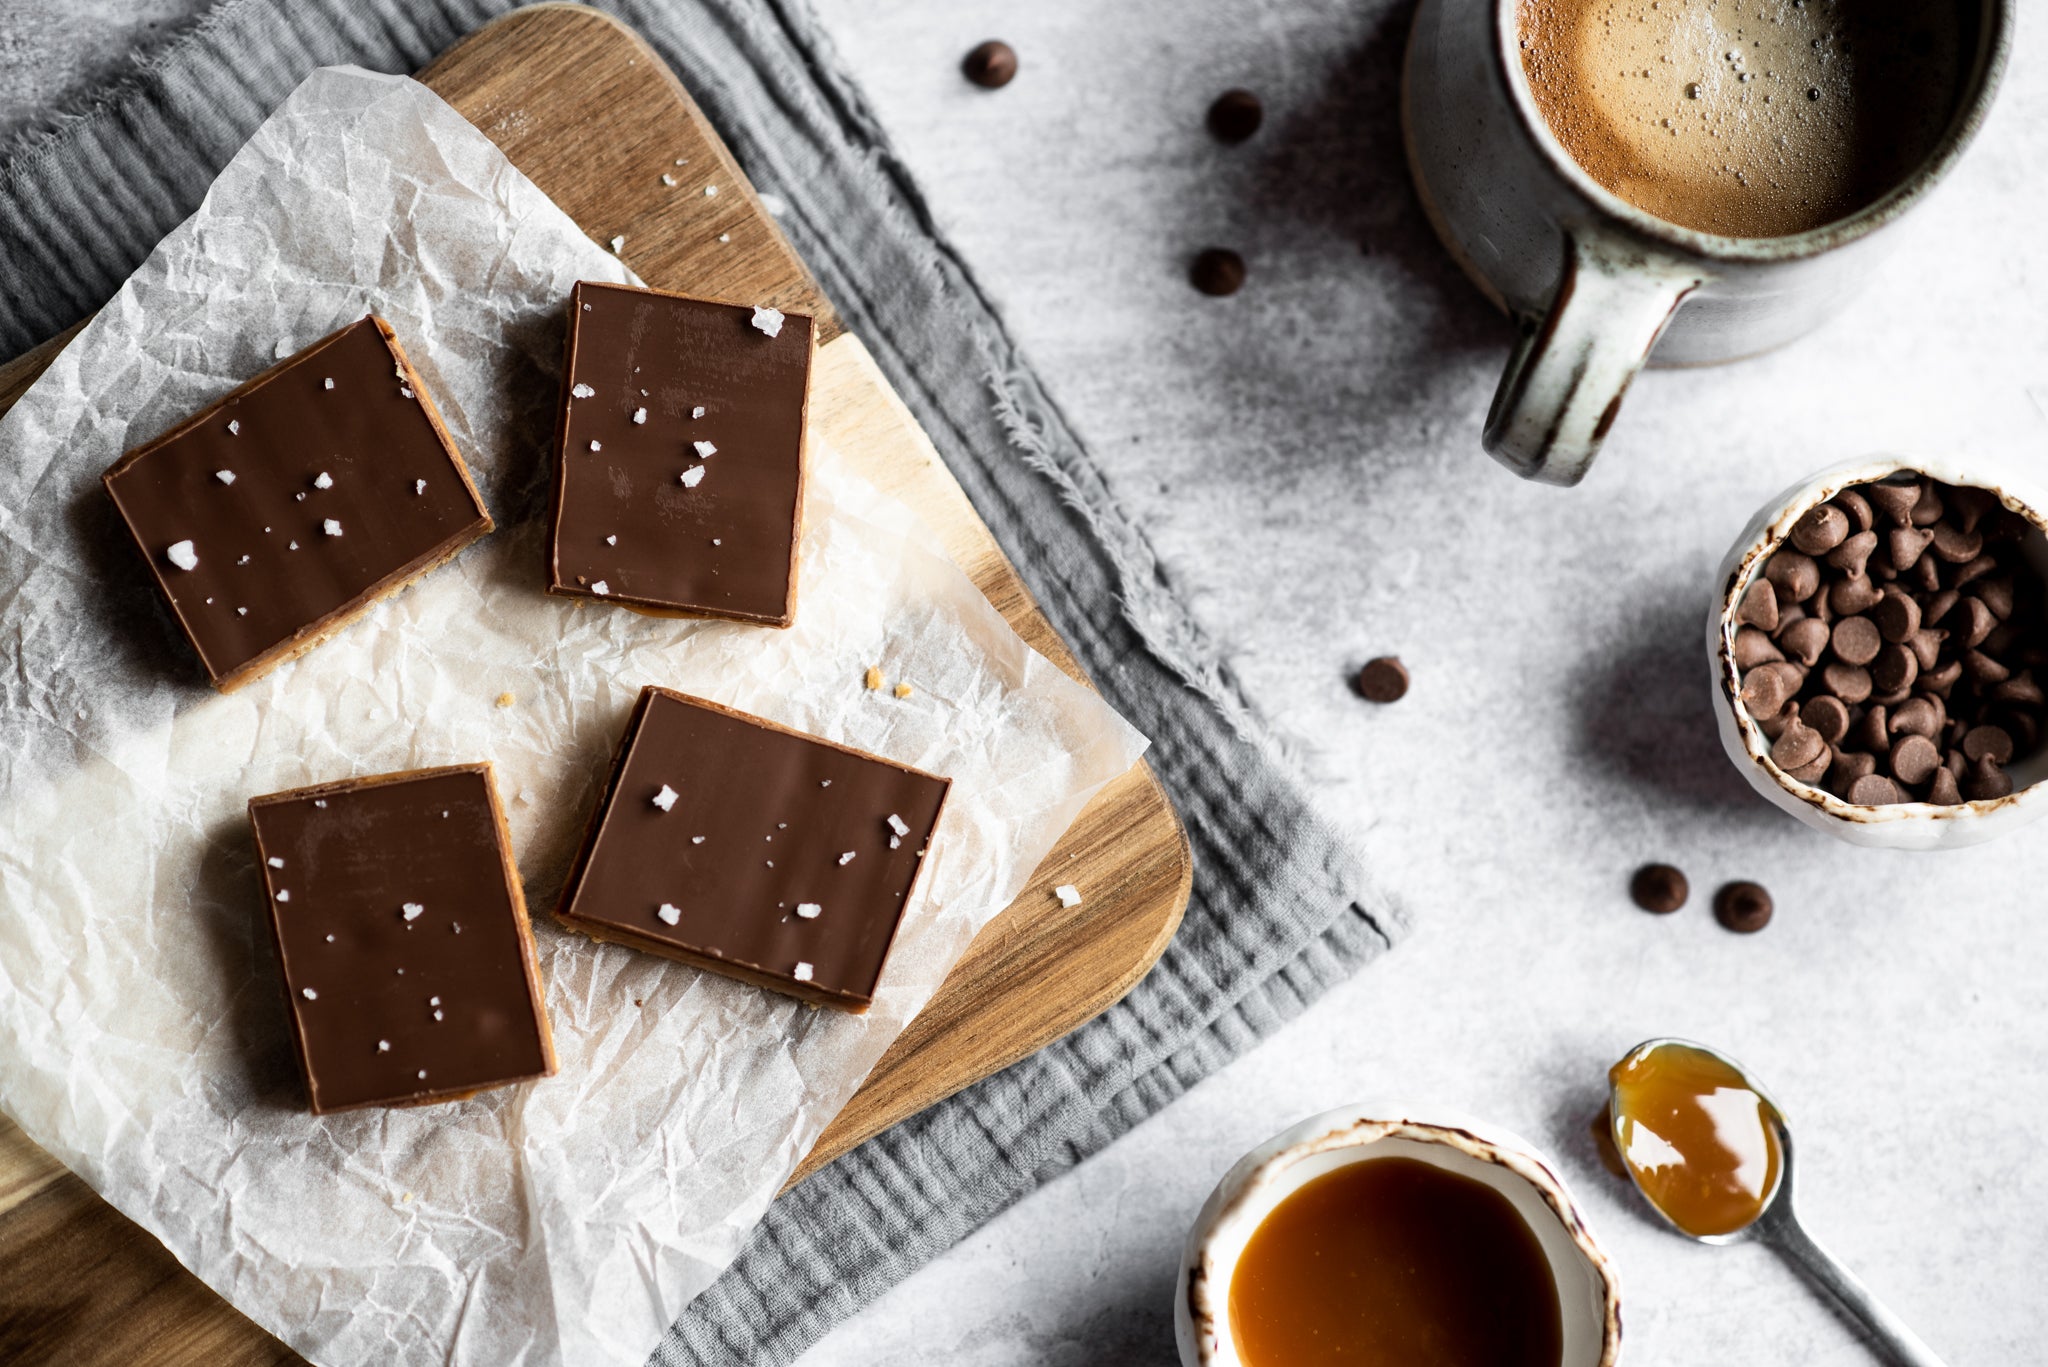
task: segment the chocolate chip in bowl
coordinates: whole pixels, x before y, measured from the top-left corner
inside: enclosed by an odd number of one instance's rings
[[[2048,677],[2048,531],[2038,499],[2009,480],[1963,471],[1942,462],[1882,459],[1839,468],[1796,488],[1758,516],[1730,552],[1708,634],[1724,745],[1755,788],[1802,819],[1858,843],[1923,848],[1976,843],[2031,818],[2039,805],[2026,791],[2048,772],[2048,696],[2039,680]]]

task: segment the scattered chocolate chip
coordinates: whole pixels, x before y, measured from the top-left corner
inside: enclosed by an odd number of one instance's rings
[[[1961,660],[1965,670],[1978,685],[1995,685],[2009,678],[2009,671],[2004,664],[1989,654],[1979,650],[1967,650]]]
[[[1963,800],[1955,773],[1949,767],[1941,767],[1935,772],[1926,801],[1936,805],[1959,805]]]
[[[1208,111],[1206,120],[1209,131],[1218,141],[1233,145],[1245,142],[1257,132],[1263,122],[1263,104],[1253,91],[1237,88],[1226,91],[1213,102]]]
[[[1753,933],[1767,926],[1773,914],[1773,903],[1768,891],[1754,882],[1738,881],[1724,885],[1716,894],[1714,901],[1714,915],[1723,927],[1738,933]]]
[[[1846,800],[1852,804],[1868,806],[1890,805],[1904,801],[1906,796],[1890,778],[1874,774],[1856,780],[1846,792]]]
[[[1986,578],[1973,589],[1976,600],[1981,602],[2001,621],[2011,617],[2014,606],[2014,586],[2010,578]]]
[[[1402,698],[1409,689],[1410,677],[1407,669],[1397,657],[1377,657],[1362,667],[1355,679],[1355,687],[1360,696],[1375,703],[1391,703]]]
[[[1847,734],[1851,720],[1848,708],[1838,699],[1825,694],[1808,700],[1801,709],[1801,720],[1831,745],[1838,745]]]
[[[1941,754],[1932,741],[1921,735],[1905,735],[1893,744],[1888,757],[1888,767],[1893,778],[1902,784],[1916,786],[1927,781],[1941,765]]]
[[[1936,629],[1922,628],[1911,636],[1906,643],[1923,671],[1934,669],[1938,663],[1942,646],[1948,633]]]
[[[1689,897],[1689,885],[1684,872],[1668,864],[1654,863],[1643,866],[1633,876],[1630,887],[1631,895],[1637,906],[1646,911],[1658,914],[1669,914],[1682,908]]]
[[[971,50],[962,62],[963,73],[973,84],[988,89],[997,89],[1007,85],[1018,74],[1019,60],[1014,48],[1000,40],[990,40],[982,43]]]
[[[1798,782],[1817,785],[1831,768],[1834,755],[1831,747],[1823,744],[1814,758],[1805,764],[1785,769],[1787,775]]]
[[[1975,762],[1988,757],[1995,763],[2002,765],[2010,762],[2014,749],[2012,736],[2002,728],[1994,725],[1983,725],[1972,728],[1964,735],[1960,749],[1969,761]]]
[[[1822,555],[1842,545],[1850,535],[1849,518],[1840,508],[1823,503],[1809,510],[1793,527],[1789,539],[1798,550],[1812,556]]]
[[[1758,578],[1751,583],[1739,602],[1733,618],[1737,623],[1756,627],[1766,632],[1775,632],[1780,627],[1780,614],[1775,589],[1766,579]]]
[[[1924,554],[1914,567],[1911,577],[1923,593],[1931,594],[1940,590],[1942,586],[1942,563],[1934,556]]]
[[[1919,501],[1920,491],[1917,484],[1879,483],[1859,486],[1859,490],[1882,517],[1894,526],[1905,526],[1910,524],[1913,507]]]
[[[2007,796],[2014,790],[2013,781],[1998,763],[1988,755],[1974,762],[1961,786],[1963,794],[1973,801],[1993,800]]]
[[[1238,253],[1225,248],[1209,248],[1196,255],[1190,270],[1190,279],[1195,288],[1207,296],[1222,297],[1232,295],[1241,288],[1246,278],[1246,265]]]
[[[1753,718],[1766,720],[1777,717],[1791,697],[1793,691],[1787,687],[1783,674],[1768,663],[1749,670],[1744,676],[1737,696]]]
[[[1868,665],[1875,659],[1883,643],[1881,631],[1867,616],[1851,616],[1836,622],[1832,630],[1830,646],[1836,658],[1852,665]]]
[[[1952,660],[1936,669],[1924,672],[1917,682],[1922,690],[1940,696],[1948,694],[1960,677],[1962,670],[1961,660]]]
[[[1997,557],[1990,555],[1982,555],[1963,565],[1954,571],[1951,577],[1951,586],[1959,590],[1993,572],[1999,567]]]
[[[1993,687],[1989,696],[1996,701],[2035,707],[2048,706],[2048,697],[2033,676],[2031,669],[2022,669],[2019,673]]]

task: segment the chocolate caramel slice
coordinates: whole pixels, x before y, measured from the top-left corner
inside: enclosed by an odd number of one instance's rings
[[[950,781],[670,690],[646,687],[617,748],[611,776],[556,911],[561,923],[596,939],[616,941],[819,1004],[861,1012],[869,1005],[941,812]]]
[[[604,600],[659,615],[715,617],[786,627],[794,622],[808,390],[813,346],[813,320],[802,315],[704,301],[652,290],[582,281],[571,294],[561,410],[558,417],[548,558],[548,592]]]
[[[291,1028],[314,1114],[373,1106],[408,1106],[464,1098],[486,1088],[553,1075],[556,1064],[526,904],[488,762],[355,779],[254,798],[248,805],[273,936],[288,997]]]
[[[125,454],[102,478],[161,592],[216,689],[230,691],[306,650],[492,529],[492,520],[426,391],[388,324],[370,315],[274,366],[162,436]]]

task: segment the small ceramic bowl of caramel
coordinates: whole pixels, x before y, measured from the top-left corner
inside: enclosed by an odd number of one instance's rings
[[[1319,1367],[1323,1364],[1428,1363],[1433,1367],[1613,1367],[1620,1354],[1620,1310],[1616,1274],[1563,1183],[1548,1163],[1514,1135],[1457,1116],[1388,1104],[1363,1104],[1319,1114],[1277,1135],[1240,1160],[1214,1189],[1188,1238],[1177,1286],[1176,1329],[1182,1367]]]
[[[1707,624],[1707,651],[1723,748],[1755,790],[1805,823],[1858,845],[1906,849],[1953,848],[1995,839],[2048,810],[2048,495],[2017,473],[1936,458],[1880,456],[1834,466],[1789,489],[1756,513],[1723,562]]]

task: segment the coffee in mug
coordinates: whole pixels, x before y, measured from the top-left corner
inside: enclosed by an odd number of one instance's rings
[[[1962,100],[1968,64],[1977,44],[1978,7],[1947,0],[1519,0],[1517,22],[1524,74],[1544,120],[1575,161],[1606,189],[1662,220],[1706,232],[1735,237],[1779,237],[1809,230],[1851,215],[1903,180],[1932,153]]]

